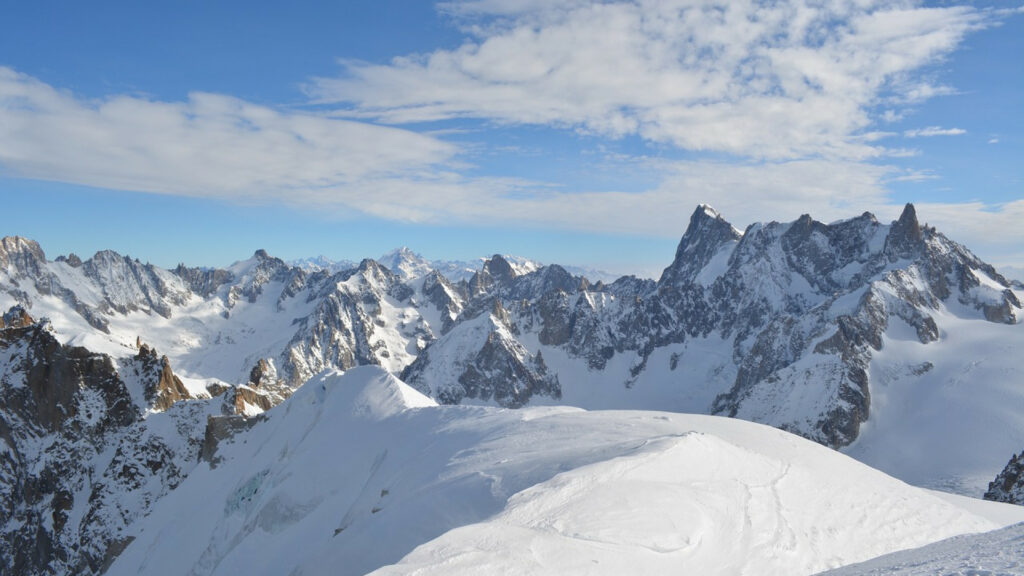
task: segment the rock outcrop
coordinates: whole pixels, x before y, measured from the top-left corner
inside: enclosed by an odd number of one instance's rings
[[[133,399],[133,385],[160,391],[162,376],[171,375],[166,365],[143,372],[139,381],[123,378],[114,359],[82,348],[60,344],[46,322],[25,324],[23,311],[7,315],[23,320],[0,329],[0,485],[0,572],[7,574],[100,574],[128,541],[127,526],[147,511],[151,503],[178,484],[196,462],[202,437],[201,423],[206,404],[169,404],[167,412],[149,416],[171,420],[169,426],[148,426],[142,408]],[[131,366],[140,363],[138,357],[124,360]],[[144,363],[161,364],[147,354]]]
[[[984,495],[984,499],[1013,504],[1024,505],[1024,450],[1020,453],[1012,456],[1006,466],[990,484]]]

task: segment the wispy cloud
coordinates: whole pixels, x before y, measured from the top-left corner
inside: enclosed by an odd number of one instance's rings
[[[953,136],[966,134],[966,130],[958,128],[944,128],[937,126],[932,126],[924,128],[907,130],[904,132],[904,136],[908,138],[934,137],[939,136]]]
[[[460,48],[398,58],[386,65],[346,62],[343,77],[314,79],[308,89],[320,102],[338,105],[335,116],[282,110],[223,95],[196,93],[179,102],[120,95],[88,100],[0,66],[0,166],[7,174],[107,188],[244,201],[276,202],[341,216],[356,213],[403,221],[480,226],[505,225],[679,237],[695,204],[712,203],[737,225],[809,213],[828,221],[872,210],[883,220],[899,214],[887,184],[932,179],[931,171],[908,172],[876,163],[917,152],[883,148],[880,142],[900,134],[878,130],[874,122],[902,119],[901,105],[950,90],[916,74],[949,54],[969,31],[990,24],[990,14],[967,7],[923,8],[912,2],[731,2],[659,0],[613,1],[477,0],[450,2],[442,6],[472,37]],[[481,177],[465,163],[480,144],[453,144],[450,130],[425,133],[366,122],[402,123],[452,118],[478,118],[467,129],[486,131],[492,123],[537,124],[611,137],[634,135],[682,149],[724,152],[729,161],[649,160],[606,154],[609,167],[641,163],[653,185],[639,190],[590,192],[565,182],[536,182],[510,175]],[[1024,244],[1024,203],[999,204],[920,204],[920,213],[959,241],[995,247],[990,230],[1000,225],[1003,252]],[[959,128],[925,127],[902,135],[918,137],[963,133]]]
[[[950,90],[914,73],[948,55],[969,31],[985,26],[992,14],[966,7],[924,8],[912,2],[867,1],[785,2],[763,3],[716,0],[542,1],[466,0],[443,3],[442,8],[459,20],[474,36],[459,48],[397,58],[385,65],[346,61],[341,77],[314,79],[306,89],[318,102],[344,105],[340,113],[374,118],[395,124],[451,118],[479,118],[502,123],[558,126],[611,137],[633,134],[688,150],[723,152],[750,158],[783,160],[809,157],[859,159],[877,156],[881,150],[856,136],[871,125],[871,109],[882,102],[917,102]],[[885,118],[899,117],[894,109]]]
[[[303,202],[334,202],[336,189],[384,180],[433,180],[458,151],[457,147],[438,139],[395,128],[279,111],[224,95],[194,93],[184,102],[165,102],[121,95],[95,101],[82,99],[8,68],[0,67],[0,164],[8,174],[115,189],[192,196],[255,200],[267,199]]]

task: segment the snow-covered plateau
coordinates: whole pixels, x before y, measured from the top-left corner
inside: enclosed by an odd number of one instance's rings
[[[0,238],[0,473],[0,573],[20,574],[547,573],[811,574],[911,548],[954,557],[964,540],[920,548],[950,537],[992,531],[1024,520],[1021,506],[975,500],[981,496],[1018,505],[1024,497],[1024,288],[934,228],[920,224],[910,204],[897,221],[882,224],[870,213],[827,224],[805,215],[789,223],[758,223],[740,231],[707,205],[695,209],[673,259],[659,279],[585,277],[578,269],[497,255],[479,262],[428,261],[405,248],[354,264],[319,258],[289,264],[262,251],[223,269],[157,267],[107,250],[84,260],[72,253],[50,260],[36,241],[18,237]],[[1010,530],[977,540],[992,549],[1014,539]]]

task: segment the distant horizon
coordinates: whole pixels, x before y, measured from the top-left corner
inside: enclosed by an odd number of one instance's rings
[[[991,0],[957,4],[941,0],[813,5],[786,1],[766,5],[707,0],[680,3],[633,0],[575,0],[559,3],[492,0],[315,2],[301,9],[257,1],[164,7],[114,0],[101,6],[16,4],[5,10],[6,33],[0,38],[0,200],[9,216],[3,233],[30,236],[54,252],[112,249],[166,266],[173,260],[220,267],[261,247],[288,260],[319,254],[348,260],[406,245],[432,259],[465,260],[493,252],[649,277],[670,261],[694,205],[708,202],[741,229],[756,221],[790,221],[807,212],[824,223],[869,211],[888,222],[910,201],[926,221],[995,266],[1024,268],[1024,62],[1006,55],[1024,53],[1024,5]]]
[[[291,265],[298,265],[316,260],[325,259],[334,264],[347,262],[357,266],[364,259],[380,260],[404,249],[432,263],[476,263],[480,264],[496,255],[527,260],[544,266],[553,264],[606,275],[612,277],[632,276],[656,280],[660,277],[663,271],[672,261],[672,256],[658,268],[645,271],[616,271],[570,261],[545,261],[525,255],[508,252],[494,252],[473,256],[457,258],[424,254],[414,246],[401,245],[373,254],[334,256],[322,253],[293,256],[284,256],[262,247],[255,248],[246,256],[215,264],[201,264],[180,260],[172,264],[156,262],[141,255],[112,248],[100,248],[87,253],[73,249],[51,254],[44,242],[36,238],[22,234],[4,234],[4,236],[18,236],[37,242],[49,261],[73,254],[86,261],[100,251],[111,250],[119,254],[169,270],[181,265],[188,267],[212,269],[217,268],[223,269],[252,258],[262,251]],[[994,263],[975,253],[1010,279],[1024,282],[1024,266]],[[735,227],[742,235],[750,225],[776,222],[787,224],[794,222],[798,216],[790,220],[779,221],[753,222],[743,227]],[[822,223],[830,225],[863,215],[866,211],[849,217]],[[728,217],[717,212],[712,205],[704,203],[697,205],[696,210],[706,205],[728,222]],[[885,220],[872,213],[880,223],[887,225],[895,222],[897,218]],[[931,225],[924,219],[920,218],[921,226]],[[974,251],[970,245],[963,245],[969,250]]]

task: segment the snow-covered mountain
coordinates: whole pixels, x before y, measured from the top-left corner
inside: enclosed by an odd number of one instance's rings
[[[0,572],[7,574],[81,574],[101,572],[130,540],[126,533],[128,526],[147,512],[151,504],[178,485],[197,463],[209,418],[231,412],[221,399],[212,400],[206,390],[193,395],[171,371],[168,359],[143,343],[136,355],[118,359],[59,343],[46,322],[36,322],[21,309],[16,316],[6,314],[0,329],[0,486]],[[206,399],[185,402],[198,395]]]
[[[403,377],[418,389],[439,398],[521,405],[524,397],[533,403],[562,403],[590,408],[660,408],[683,412],[723,414],[770,424],[845,450],[863,460],[913,482],[980,495],[1007,456],[1019,450],[1024,424],[1021,411],[1004,411],[1001,406],[1024,406],[1021,368],[1011,351],[1024,346],[1020,292],[989,266],[935,230],[920,226],[910,205],[896,223],[881,224],[870,214],[828,225],[805,216],[792,223],[754,224],[742,234],[707,206],[696,210],[674,260],[657,283],[625,277],[608,286],[594,286],[554,265],[520,277],[495,258],[471,282],[464,318],[490,314],[492,319],[459,322],[407,367]],[[498,377],[498,370],[479,385],[480,360],[494,355],[500,347],[511,379]],[[547,380],[538,377],[537,357],[542,358]],[[899,437],[905,448],[894,447],[893,438]]]
[[[1021,404],[1024,392],[1012,350],[1022,347],[1021,290],[963,247],[919,223],[910,204],[898,221],[884,225],[869,214],[826,225],[805,215],[793,222],[756,224],[741,232],[706,205],[695,210],[673,261],[657,281],[623,277],[610,284],[593,283],[562,268],[492,256],[466,281],[453,282],[407,248],[383,257],[388,266],[369,259],[348,270],[307,272],[261,252],[224,270],[178,268],[170,272],[106,251],[84,261],[74,256],[48,261],[36,242],[9,237],[0,244],[0,307],[21,303],[35,315],[49,317],[60,339],[118,357],[140,337],[166,354],[182,377],[244,385],[261,360],[279,381],[294,387],[325,368],[379,364],[429,395],[447,402],[495,403],[505,406],[561,403],[589,408],[632,408],[722,414],[769,424],[844,450],[866,462],[915,483],[980,495],[1008,456],[1024,448],[1024,417],[999,407]],[[916,450],[896,451],[889,438],[913,438]],[[963,447],[958,438],[975,437],[982,449]]]
[[[201,471],[242,490],[251,470],[230,466],[233,437],[263,438],[275,420],[313,400],[304,383],[332,372],[372,364],[440,403],[528,408],[520,413],[467,408],[430,409],[449,424],[424,424],[423,433],[438,436],[480,420],[509,434],[504,421],[546,420],[573,437],[564,412],[544,405],[722,415],[767,424],[824,444],[912,484],[980,496],[1009,458],[1024,447],[1024,371],[1015,352],[1024,349],[1024,290],[938,231],[920,224],[909,204],[898,221],[882,224],[870,214],[826,225],[805,215],[793,222],[756,224],[741,232],[707,205],[695,210],[672,262],[657,281],[626,276],[607,283],[572,273],[571,269],[496,255],[481,262],[468,277],[455,275],[405,249],[334,269],[329,262],[290,265],[262,251],[225,269],[178,267],[170,271],[105,250],[84,261],[73,254],[49,260],[36,242],[12,236],[0,244],[0,348],[0,498],[6,506],[0,521],[7,570],[28,573],[101,573],[169,498]],[[506,487],[464,515],[454,501],[439,509],[412,498],[434,530],[405,536],[374,568],[394,562],[451,528],[473,523],[466,540],[440,540],[396,570],[431,564],[462,546],[482,546],[506,512],[513,494],[537,484],[541,502],[562,470],[521,458],[525,467],[551,474],[516,483],[497,474]],[[220,560],[265,543],[251,531],[275,532],[247,513],[212,517],[231,541],[221,541],[188,566],[210,573]],[[367,443],[393,455],[418,444],[385,424],[353,424],[345,438],[366,438],[371,428],[403,445]],[[441,451],[436,462],[411,474],[444,492],[449,478],[430,465],[453,467],[463,457]],[[371,379],[404,398],[420,397],[377,371]],[[557,441],[551,430],[531,439],[543,459]],[[457,450],[482,451],[488,439],[469,431]],[[602,450],[588,440],[579,444],[574,469]],[[372,467],[346,441],[339,441],[337,456]],[[298,477],[318,464],[281,457]],[[312,501],[301,501],[294,515],[316,515]],[[826,569],[805,555],[799,570]],[[464,486],[470,495],[487,492],[475,479]],[[161,548],[170,536],[164,532],[144,553]],[[592,417],[613,429],[620,416]],[[649,443],[647,427],[628,438]],[[870,557],[844,552],[842,563]],[[895,539],[902,548],[926,542]]]
[[[342,375],[328,372],[313,379],[259,425],[218,446],[215,467],[204,462],[132,528],[132,541],[110,567],[109,574],[169,573],[180,574],[476,574],[499,573],[576,574],[656,574],[682,571],[703,574],[805,574],[957,535],[1006,525],[893,479],[833,451],[784,432],[733,419],[654,412],[589,412],[566,408],[529,408],[515,412],[483,407],[440,406],[376,367],[363,367]],[[1024,507],[1009,511],[1013,519],[1024,519]]]
[[[313,257],[310,257],[288,261],[289,265],[300,268],[308,272],[313,272],[326,271],[331,274],[356,267],[359,263],[348,260],[335,260],[323,255]]]
[[[467,281],[480,270],[487,258],[483,257],[473,260],[429,260],[407,247],[403,246],[386,253],[375,259],[378,263],[387,268],[404,280],[412,280],[423,276],[432,271],[436,271],[453,283]],[[347,260],[335,260],[321,256],[292,260],[288,264],[310,272],[325,271],[334,273],[356,267],[358,263]],[[594,268],[567,265],[563,267],[573,275],[584,276],[593,281],[610,283],[622,276]],[[518,274],[527,274],[540,268],[544,265],[524,257],[505,255],[503,257],[514,267]]]

